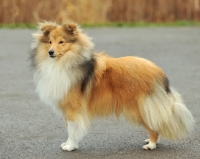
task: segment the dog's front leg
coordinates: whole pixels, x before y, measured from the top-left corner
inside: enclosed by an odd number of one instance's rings
[[[63,150],[72,151],[79,147],[78,146],[79,141],[83,138],[87,131],[88,127],[87,121],[86,123],[85,121],[82,117],[80,117],[76,120],[72,121],[69,120],[67,123],[68,125],[67,130],[68,128],[68,138],[67,142],[66,142],[61,145],[62,149]]]
[[[60,109],[62,109],[64,113],[64,115],[63,113],[66,122],[68,133],[68,138],[67,142],[66,142],[61,145],[63,151],[64,150],[71,151],[76,149],[77,147],[78,149],[78,144],[79,142],[87,132],[88,129],[90,125],[90,122],[87,110],[87,107],[85,103],[82,99],[83,99],[82,93],[80,91],[80,87],[76,86],[78,87],[74,88],[69,92],[68,91],[67,97],[60,106]]]
[[[84,134],[81,129],[78,123],[73,121],[69,121],[67,122],[68,124],[68,138],[67,142],[62,144],[61,146],[63,150],[72,151],[76,149],[77,147],[78,149],[78,143],[84,135]]]
[[[66,128],[68,128],[67,118],[65,116],[65,120],[64,120]],[[62,148],[63,147],[66,145],[67,145],[68,141],[67,141],[63,143],[62,143],[60,147]]]

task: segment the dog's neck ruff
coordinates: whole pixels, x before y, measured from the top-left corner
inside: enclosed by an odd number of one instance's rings
[[[40,99],[47,105],[49,105],[55,108],[68,92],[71,87],[79,82],[83,78],[83,74],[80,68],[79,69],[80,65],[79,62],[85,61],[88,57],[81,57],[82,59],[83,60],[79,59],[78,60],[77,66],[75,63],[74,65],[74,61],[65,61],[67,62],[63,66],[59,65],[55,59],[49,57],[49,58],[42,62],[38,68],[37,66],[37,68],[34,75],[34,80],[36,84],[36,91],[39,95]]]
[[[66,68],[60,68],[58,65],[57,66],[55,61],[56,60],[48,58],[50,59],[45,60],[36,71],[34,75],[34,79],[36,83],[36,91],[39,95],[39,96],[42,101],[43,102],[48,105],[53,106],[57,105],[58,103],[68,91],[71,86],[72,81],[70,73],[71,71]]]

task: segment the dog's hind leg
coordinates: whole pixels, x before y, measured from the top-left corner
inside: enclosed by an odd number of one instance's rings
[[[149,131],[150,135],[150,139],[146,139],[145,141],[147,144],[143,146],[143,149],[148,150],[152,150],[156,148],[156,143],[158,142],[159,138],[159,137],[158,133],[152,130],[148,127],[146,125],[146,127]]]

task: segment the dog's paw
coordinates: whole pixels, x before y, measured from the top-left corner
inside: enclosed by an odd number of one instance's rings
[[[62,149],[62,150],[71,151],[75,150],[77,148],[74,146],[70,145],[66,143],[64,143],[61,145]]]
[[[68,144],[66,143],[68,142],[63,142],[65,143],[62,143],[60,147],[62,148],[63,147]]]
[[[143,149],[148,150],[152,150],[156,148],[156,143],[149,141],[149,143],[143,146]],[[145,139],[145,141],[146,141],[146,140]]]
[[[150,139],[147,139],[143,141],[146,143],[147,145],[150,141]],[[156,143],[159,143],[160,138],[159,136]]]
[[[146,143],[147,145],[150,141],[150,139],[147,139],[143,141]]]

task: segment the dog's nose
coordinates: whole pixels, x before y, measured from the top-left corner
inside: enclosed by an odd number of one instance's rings
[[[50,49],[52,50],[48,50],[50,51],[48,52],[51,57],[54,53],[54,50]]]

